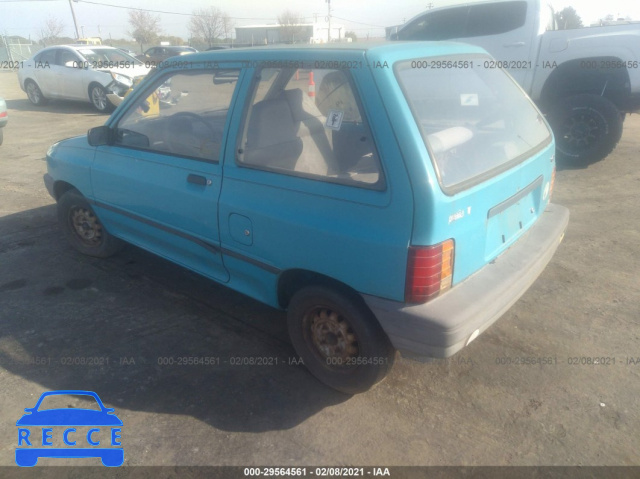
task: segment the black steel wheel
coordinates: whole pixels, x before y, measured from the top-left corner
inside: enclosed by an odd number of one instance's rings
[[[558,160],[572,163],[589,164],[603,159],[612,152],[622,136],[623,121],[619,111],[613,103],[604,97],[588,94],[580,94],[568,98],[560,102],[549,114],[549,120],[555,135]]]

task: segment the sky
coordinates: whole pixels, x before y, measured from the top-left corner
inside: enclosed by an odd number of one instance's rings
[[[231,16],[235,26],[268,23],[276,23],[277,16],[287,9],[300,14],[308,21],[312,21],[316,15],[321,21],[327,14],[327,4],[326,0],[230,0],[219,0],[215,2],[203,0],[81,0],[72,1],[81,35],[115,39],[124,38],[130,39],[127,10],[133,7],[168,12],[174,12],[179,14],[160,13],[162,33],[187,39],[189,15],[196,9],[214,5]],[[376,0],[331,0],[332,21],[344,25],[346,30],[355,31],[359,38],[374,37],[384,37],[384,27],[400,24],[425,10],[430,3],[434,8],[464,2],[457,0],[397,0],[384,2]],[[62,21],[65,28],[63,35],[74,38],[75,33],[69,0],[0,0],[0,35],[17,35],[37,41],[40,37],[40,31],[48,16]],[[584,25],[588,25],[609,14],[624,17],[628,15],[634,20],[640,20],[640,3],[635,0],[608,0],[604,3],[591,0],[550,0],[556,12],[568,6],[574,7],[582,19]]]

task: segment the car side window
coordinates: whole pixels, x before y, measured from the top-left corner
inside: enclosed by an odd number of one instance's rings
[[[37,63],[47,63],[50,65],[56,65],[56,53],[59,49],[52,49],[44,51],[35,57],[34,60]]]
[[[470,8],[469,17],[464,37],[471,37],[502,34],[514,30],[523,26],[526,20],[527,2],[523,1],[515,1],[511,2],[472,5]]]
[[[426,14],[414,21],[398,32],[398,40],[424,41],[429,40],[436,41],[462,37],[467,23],[467,19],[469,8],[467,5],[462,7],[448,8],[444,10]]]
[[[382,170],[371,132],[365,120],[348,72],[341,70],[317,69],[310,71],[283,68],[279,69],[264,68],[259,72],[254,85],[251,103],[245,115],[243,130],[239,138],[237,161],[240,166],[249,167],[325,181],[383,189],[384,185]],[[312,73],[315,91],[310,86]]]
[[[147,89],[148,93],[131,105],[116,127],[115,144],[125,147],[149,150],[154,152],[187,157],[203,161],[218,162],[224,137],[224,129],[228,112],[239,74],[239,70],[201,70],[189,72],[183,70],[157,79],[152,86]]]
[[[82,63],[79,57],[70,51],[61,49],[59,50],[58,59],[56,63],[61,66],[67,66],[71,68],[78,68]],[[71,62],[68,66],[67,62]]]

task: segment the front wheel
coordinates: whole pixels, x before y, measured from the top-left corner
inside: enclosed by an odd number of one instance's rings
[[[102,86],[98,85],[93,85],[90,90],[89,94],[91,102],[95,109],[102,113],[110,112],[114,108],[107,97],[107,92]]]
[[[589,164],[601,160],[611,153],[619,141],[622,135],[623,122],[619,111],[613,103],[604,97],[588,94],[580,94],[565,99],[549,112],[549,121],[555,134],[558,159],[572,163]]]
[[[356,394],[367,390],[384,378],[393,365],[395,355],[395,351],[374,316],[361,301],[324,286],[310,286],[302,289],[294,295],[289,305],[287,319],[290,338],[296,351],[310,372],[326,385],[348,394]]]
[[[57,213],[59,222],[72,246],[81,253],[91,256],[103,258],[109,257],[121,250],[123,246],[123,242],[108,233],[85,198],[76,190],[69,190],[60,197],[57,204]]]

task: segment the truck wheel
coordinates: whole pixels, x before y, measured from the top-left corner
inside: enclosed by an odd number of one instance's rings
[[[612,152],[622,136],[622,117],[616,106],[610,101],[603,97],[589,94],[580,94],[565,99],[549,113],[549,120],[555,134],[558,159],[567,161],[571,163],[589,164],[602,159]]]
[[[384,378],[393,365],[395,351],[373,314],[361,303],[328,287],[320,286],[310,286],[302,289],[294,295],[289,305],[287,318],[289,334],[295,349],[309,371],[321,381],[332,388],[348,394],[356,394],[367,390]]]
[[[109,257],[121,250],[124,245],[122,241],[114,237],[106,230],[85,198],[77,190],[73,189],[64,193],[59,199],[57,205],[57,213],[59,222],[72,246],[81,253],[91,256],[103,258]]]

